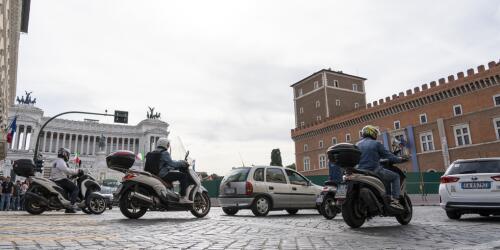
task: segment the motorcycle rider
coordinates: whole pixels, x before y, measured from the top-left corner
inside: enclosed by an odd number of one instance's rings
[[[68,175],[77,175],[83,170],[79,169],[70,169],[67,164],[70,156],[70,150],[63,148],[58,149],[57,159],[52,163],[52,169],[50,175],[50,179],[52,180],[59,186],[69,193],[69,197],[72,207],[65,210],[66,213],[76,213],[76,209],[78,208],[75,204],[79,192],[79,188],[75,184],[75,183],[68,179]]]
[[[360,169],[372,171],[381,177],[386,185],[387,191],[391,190],[391,193],[387,195],[392,195],[391,200],[391,206],[400,209],[404,209],[399,202],[400,194],[400,176],[396,173],[380,166],[379,159],[387,159],[395,163],[399,163],[403,161],[403,157],[398,157],[394,155],[386,149],[384,147],[377,139],[379,132],[377,128],[371,125],[368,125],[362,128],[362,135],[363,139],[359,141],[356,145],[360,149],[361,153],[360,161],[358,167]]]
[[[187,198],[186,190],[189,185],[189,181],[187,173],[185,172],[186,168],[189,164],[183,160],[178,161],[172,160],[171,156],[168,150],[170,146],[170,139],[163,137],[157,141],[157,147],[155,151],[161,151],[160,165],[160,169],[159,176],[166,181],[171,182],[176,181],[176,180],[180,182],[180,194],[181,198],[179,200],[180,203],[193,203]],[[179,170],[179,172],[172,172],[168,177],[167,174],[173,170]]]

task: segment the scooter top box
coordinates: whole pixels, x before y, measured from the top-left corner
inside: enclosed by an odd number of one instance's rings
[[[133,165],[135,161],[136,156],[133,152],[124,150],[119,150],[121,151],[117,151],[110,154],[106,157],[106,161],[108,168],[110,168],[120,170],[126,170],[130,169]]]
[[[335,145],[328,148],[327,153],[329,160],[334,163],[340,167],[345,168],[353,168],[358,164],[360,160],[361,152],[358,147],[352,144],[348,143],[340,143]]]
[[[35,174],[35,165],[32,159],[20,159],[15,161],[14,160],[13,169],[13,170],[15,174],[23,177],[27,177],[34,176]]]

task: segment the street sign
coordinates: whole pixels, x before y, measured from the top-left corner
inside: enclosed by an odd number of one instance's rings
[[[115,109],[114,118],[114,122],[117,123],[121,123],[128,124],[128,112],[126,111],[116,111]]]

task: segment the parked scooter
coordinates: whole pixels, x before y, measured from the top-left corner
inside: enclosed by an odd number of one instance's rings
[[[206,216],[208,214],[211,205],[207,190],[201,184],[200,179],[194,170],[187,165],[183,171],[188,174],[191,185],[187,188],[186,192],[190,201],[194,203],[179,203],[180,196],[173,188],[173,184],[164,180],[157,176],[159,169],[146,169],[146,171],[130,170],[135,160],[135,153],[128,151],[118,151],[111,154],[106,158],[108,167],[115,170],[125,173],[122,183],[114,194],[114,200],[118,200],[120,209],[123,215],[132,219],[137,219],[141,217],[146,213],[148,209],[152,211],[189,211],[195,216],[199,218]],[[175,171],[170,171],[169,174],[179,174]],[[186,161],[189,154],[189,150],[185,156]]]
[[[316,200],[318,209],[319,208],[320,212],[325,218],[330,220],[336,217],[337,214],[341,212],[341,205],[345,199],[346,193],[346,184],[344,183],[337,184],[336,182],[330,181],[326,181],[322,191]]]
[[[344,180],[347,185],[347,194],[342,206],[342,215],[345,222],[352,228],[357,228],[363,225],[365,221],[377,216],[382,216],[386,217],[390,216],[395,217],[400,224],[405,225],[411,221],[412,217],[412,204],[410,199],[406,192],[406,176],[399,168],[395,167],[393,162],[386,160],[380,161],[383,167],[399,174],[401,181],[400,190],[401,188],[401,195],[399,201],[404,209],[396,209],[390,205],[390,196],[386,195],[386,188],[381,178],[375,172],[354,168],[359,163],[361,152],[356,146],[348,143],[341,143],[329,148],[327,152],[330,161],[334,162],[345,170]]]
[[[21,159],[14,162],[13,171],[18,175],[31,179],[31,184],[25,195],[25,210],[31,214],[36,215],[43,213],[44,211],[66,209],[72,208],[68,195],[68,192],[51,180],[43,177],[35,177],[35,171],[42,172],[41,168],[37,168],[31,159]],[[101,188],[97,182],[90,175],[86,174],[81,170],[78,175],[71,177],[76,180],[79,192],[76,204],[84,213],[91,214],[102,214],[106,208],[106,202],[104,198],[99,192]]]

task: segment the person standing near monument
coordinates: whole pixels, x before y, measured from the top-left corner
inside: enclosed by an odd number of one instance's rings
[[[1,185],[0,187],[2,195],[0,202],[0,211],[4,211],[9,210],[11,198],[14,190],[13,188],[14,184],[11,181],[11,177],[9,176],[7,176],[5,180]]]

